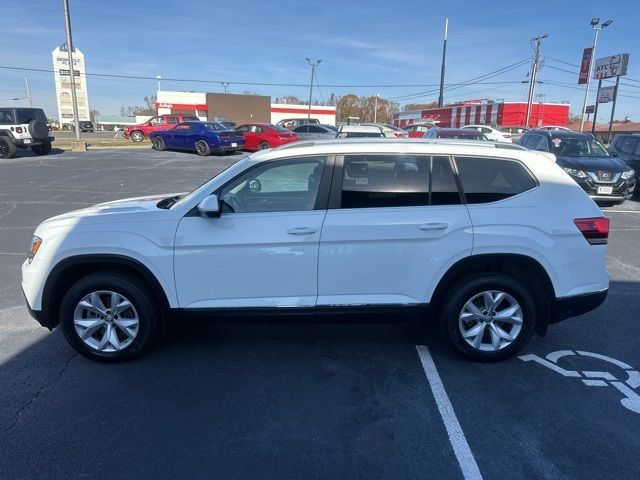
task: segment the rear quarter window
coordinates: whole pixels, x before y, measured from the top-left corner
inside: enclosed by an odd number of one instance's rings
[[[463,191],[465,195],[467,204],[489,203],[505,199],[532,189],[536,187],[537,183],[527,169],[519,162],[515,160],[478,157],[459,157],[455,158]]]

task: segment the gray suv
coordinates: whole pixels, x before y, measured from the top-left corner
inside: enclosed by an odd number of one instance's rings
[[[38,108],[6,107],[0,107],[0,159],[12,158],[16,153],[18,148],[23,149],[30,148],[37,155],[47,155],[51,150],[54,137],[49,135],[49,127],[46,115],[42,109]]]

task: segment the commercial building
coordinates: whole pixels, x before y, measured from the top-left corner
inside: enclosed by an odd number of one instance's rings
[[[159,114],[184,114],[195,115],[204,120],[218,121],[229,120],[238,123],[254,122],[269,123],[275,123],[288,118],[306,118],[309,113],[309,106],[275,103],[271,103],[271,98],[267,96],[192,92],[158,91],[156,105]],[[311,118],[319,119],[320,123],[336,124],[336,106],[311,105]]]
[[[460,102],[446,107],[402,112],[394,115],[394,125],[402,127],[415,123],[432,122],[442,127],[460,128],[461,126],[479,124],[497,126],[524,126],[526,122],[527,103],[520,101],[509,102],[482,99]],[[569,111],[570,105],[566,103],[533,103],[531,112],[529,126],[533,128],[545,125],[555,125],[564,126],[569,122]]]

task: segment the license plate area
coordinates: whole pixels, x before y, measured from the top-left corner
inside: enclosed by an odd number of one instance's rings
[[[613,187],[609,186],[603,186],[597,188],[597,193],[600,194],[612,194],[613,192]]]

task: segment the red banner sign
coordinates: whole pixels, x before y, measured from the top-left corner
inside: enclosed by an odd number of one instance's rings
[[[584,49],[583,55],[580,68],[580,72],[578,82],[578,84],[586,84],[591,66],[592,58],[592,50],[594,50],[590,47]]]

